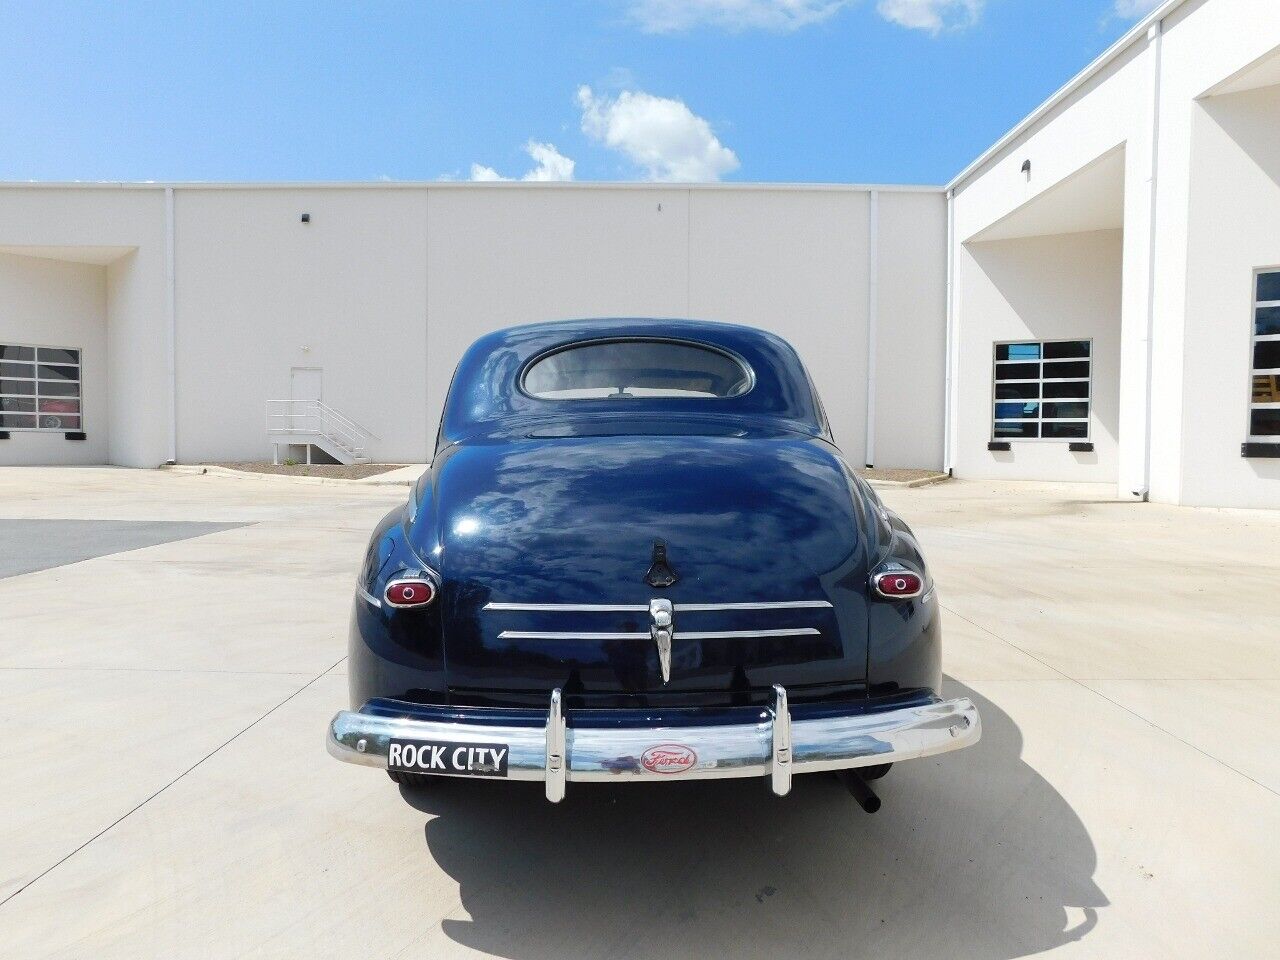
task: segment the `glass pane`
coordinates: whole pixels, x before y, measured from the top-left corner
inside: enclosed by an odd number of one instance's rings
[[[1253,410],[1251,414],[1251,421],[1250,434],[1256,436],[1280,436],[1280,410]]]
[[[1044,383],[1043,388],[1043,395],[1045,399],[1062,398],[1087,398],[1089,394],[1089,381],[1085,380],[1069,381],[1055,383]]]
[[[1088,437],[1088,424],[1083,422],[1044,422],[1043,427],[1043,437],[1055,439],[1083,439]]]
[[[1280,403],[1280,375],[1254,375],[1252,381],[1252,403]]]
[[[994,427],[994,437],[998,439],[1003,438],[1035,438],[1039,436],[1039,424],[1036,420],[1026,422],[995,422]]]
[[[38,391],[41,396],[74,397],[79,397],[79,383],[59,381],[39,381]]]
[[[1085,402],[1057,402],[1044,404],[1044,417],[1054,419],[1071,418],[1087,418],[1089,414],[1089,404]]]
[[[1280,334],[1280,307],[1263,307],[1257,309],[1255,331],[1257,335],[1262,336]]]
[[[1254,344],[1254,369],[1262,370],[1267,369],[1280,369],[1280,341],[1265,341]]]
[[[1064,341],[1060,342],[1049,342],[1044,345],[1044,355],[1046,359],[1077,358],[1088,358],[1090,354],[1090,343],[1086,341]]]
[[[0,412],[0,429],[19,428],[32,428],[36,426],[36,415],[11,414]]]
[[[79,429],[80,423],[80,417],[78,413],[40,413],[39,418],[39,427],[49,429]]]
[[[1014,344],[997,344],[996,349],[996,360],[1036,360],[1040,359],[1041,344],[1037,343],[1016,343]]]
[[[7,377],[16,377],[33,378],[35,375],[35,368],[34,364],[27,363],[7,362],[0,362],[0,376]]]
[[[8,360],[31,361],[35,360],[35,353],[34,348],[25,346],[0,345],[0,359]]]
[[[995,389],[996,400],[1025,399],[1035,400],[1039,398],[1039,383],[997,383]]]
[[[0,411],[7,412],[22,412],[31,413],[35,412],[35,402],[34,398],[4,397],[0,399]]]
[[[38,355],[39,361],[43,363],[62,363],[79,364],[79,350],[55,348],[39,348]]]
[[[527,370],[523,382],[526,392],[541,399],[568,400],[659,398],[728,398],[740,396],[750,390],[752,383],[751,373],[742,362],[721,351],[695,344],[656,340],[627,340],[588,343],[562,350],[537,360]]]
[[[55,398],[47,399],[42,397],[39,402],[39,413],[79,413],[80,409],[79,399],[71,399]]]
[[[995,403],[995,419],[1013,419],[1034,418],[1038,416],[1039,402],[1017,402],[1015,403]]]
[[[0,394],[8,394],[31,395],[35,393],[35,381],[29,380],[14,380],[0,379]]]
[[[995,370],[995,376],[997,380],[1037,379],[1039,375],[1039,363],[1011,363],[1009,364],[997,364]]]
[[[41,379],[53,379],[74,381],[79,379],[79,368],[74,366],[55,366],[42,364],[38,366],[38,377]]]
[[[1059,361],[1061,362],[1045,363],[1044,368],[1044,379],[1073,378],[1087,378],[1090,374],[1090,364],[1086,361]]]
[[[1269,273],[1259,274],[1257,285],[1257,301],[1280,301],[1280,272],[1271,272]]]

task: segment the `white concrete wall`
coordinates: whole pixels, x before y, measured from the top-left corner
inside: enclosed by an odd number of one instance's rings
[[[1186,280],[1185,367],[1183,374],[1186,396],[1181,408],[1183,444],[1181,502],[1233,506],[1280,506],[1280,459],[1243,459],[1240,448],[1247,434],[1255,267],[1280,267],[1280,85],[1252,91],[1210,98],[1195,104]]]
[[[688,260],[690,224],[687,189],[530,188],[498,185],[431,190],[428,239],[427,418],[434,434],[453,371],[466,348],[480,335],[514,324],[575,317],[606,316],[678,316],[686,314],[689,293]]]
[[[1150,67],[1146,39],[1135,43],[956,189],[953,214],[955,218],[953,332],[957,360],[952,407],[952,462],[957,476],[1116,482],[1125,493],[1143,487],[1146,374],[1146,195],[1141,188],[1148,167]],[[993,328],[1017,329],[1024,308],[1039,327],[1061,329],[1060,337],[1094,336],[1096,379],[1105,363],[1125,372],[1116,374],[1117,410],[1092,424],[1094,454],[1070,454],[1068,441],[1011,441],[1011,453],[987,452],[986,445],[991,438],[990,368],[993,339],[1014,339],[1013,335],[992,336]],[[1054,252],[1054,244],[1036,238],[966,246],[972,237],[1068,182],[1070,178],[1120,148],[1124,148],[1123,232],[1105,243],[1077,239],[1081,234],[1055,233],[1051,217],[1045,224],[1046,235],[1061,237],[1070,256],[1064,264],[1022,257],[1023,279],[1000,271],[1002,281],[1030,291],[1042,272],[1045,289],[1052,288],[1065,298],[1061,304],[1003,305],[989,275],[975,260],[975,252],[990,246],[1004,263],[1014,263],[1016,250]],[[1104,269],[1107,282],[1097,286],[1082,270],[1091,259]],[[1089,328],[1072,330],[1053,319],[1054,311]],[[1075,301],[1083,292],[1091,309],[1077,311]],[[1062,211],[1063,230],[1074,228],[1069,211]],[[1020,171],[1025,160],[1032,162],[1030,178]],[[1103,318],[1114,328],[1104,334],[1099,324]],[[1062,282],[1071,279],[1082,285],[1078,290]],[[1133,441],[1122,449],[1121,437]]]
[[[81,350],[81,391],[82,427],[87,436],[85,441],[67,441],[63,431],[11,431],[9,440],[0,441],[0,464],[99,464],[107,461],[109,428],[107,378],[106,272],[104,266],[0,253],[0,343],[63,347]]]
[[[875,462],[881,467],[940,468],[943,458],[946,344],[945,330],[939,330],[939,319],[946,313],[946,200],[943,194],[879,194],[879,269],[876,349]]]
[[[868,239],[868,194],[863,192],[801,193],[763,192],[750,194],[694,193],[691,198],[689,315],[767,328],[783,336],[796,348],[814,380],[830,420],[835,440],[854,465],[862,464],[866,417]]]
[[[108,401],[85,416],[111,429],[81,456],[151,467],[175,453],[180,461],[264,458],[270,451],[264,424],[266,400],[289,398],[291,367],[322,369],[324,400],[375,434],[367,452],[377,460],[414,462],[428,458],[449,379],[461,354],[479,335],[502,326],[548,319],[609,315],[696,317],[764,326],[793,341],[813,373],[839,440],[854,463],[862,460],[866,439],[870,237],[868,189],[704,186],[469,185],[173,187],[171,226],[165,188],[85,187],[0,188],[0,244],[45,244],[71,258],[74,246],[113,245],[94,253],[103,262]],[[879,192],[878,465],[939,467],[944,313],[945,204],[940,192],[888,189]],[[170,368],[169,230],[172,234],[173,361]],[[43,337],[43,322],[19,330],[27,339]]]
[[[1115,482],[1118,456],[1120,322],[1122,233],[1115,230],[975,243],[962,249],[956,265],[957,279],[964,289],[965,336],[958,345],[956,398],[961,412],[955,446],[955,475],[970,478]],[[1090,436],[1094,452],[1072,453],[1068,441],[1011,439],[1011,451],[989,451],[986,446],[992,438],[993,394],[992,382],[993,345],[1004,340],[1092,339],[1093,355]]]
[[[1280,47],[1280,5],[1271,0],[1191,0],[1167,11],[1160,31],[1140,34],[1113,60],[954,185],[957,265],[952,327],[956,343],[966,351],[970,337],[986,335],[982,298],[967,290],[964,242],[1021,209],[1116,147],[1125,147],[1123,268],[1120,319],[1120,395],[1115,477],[1118,492],[1169,502],[1280,504],[1280,489],[1265,462],[1239,463],[1244,421],[1225,432],[1208,390],[1221,394],[1228,371],[1240,367],[1247,347],[1230,363],[1205,343],[1223,344],[1222,317],[1239,310],[1239,290],[1228,296],[1226,281],[1199,277],[1251,270],[1265,251],[1271,188],[1256,170],[1266,162],[1228,144],[1204,125],[1214,107],[1196,102],[1216,85],[1240,73]],[[982,434],[969,420],[989,418],[986,406],[958,401],[971,384],[957,382],[952,419],[953,457],[972,466],[972,452],[958,449],[961,438]],[[1243,232],[1196,211],[1213,207],[1222,192],[1233,195],[1223,203],[1246,219]],[[1238,408],[1246,395],[1247,377],[1241,377],[1232,400]],[[1033,162],[1030,183],[1019,172],[1024,158]],[[1214,419],[1219,424],[1214,444],[1206,445]]]
[[[95,431],[106,428],[108,446],[106,457],[113,463],[132,466],[156,466],[168,457],[169,390],[167,374],[167,323],[164,257],[164,192],[162,188],[98,186],[72,187],[11,185],[0,188],[0,248],[30,247],[48,258],[91,258],[106,265],[106,377],[108,400],[104,408],[85,407],[84,415]],[[39,323],[27,327],[38,342],[43,334]]]
[[[538,190],[499,186],[431,191],[428,269],[428,410],[434,423],[460,353],[482,332],[521,322],[586,316],[684,316],[759,326],[778,333],[794,344],[814,377],[841,446],[855,463],[861,461],[865,439],[869,240],[867,190],[837,189],[636,187]],[[892,410],[903,393],[901,371],[909,366],[925,387],[915,394],[907,421],[880,431],[881,465],[940,466],[944,322],[945,204],[940,192],[881,192],[881,322],[910,331],[900,340],[887,336],[879,349],[886,370],[879,409]]]
[[[262,458],[271,454],[265,430],[265,401],[290,398],[290,368],[322,368],[324,401],[375,434],[368,453],[376,460],[422,462],[435,427],[427,418],[427,190],[182,188],[175,190],[178,458],[182,462]]]

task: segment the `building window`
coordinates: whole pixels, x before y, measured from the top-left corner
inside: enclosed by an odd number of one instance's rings
[[[0,344],[0,430],[81,430],[81,351],[77,349]]]
[[[993,399],[993,440],[1087,440],[1089,436],[1092,343],[1088,339],[997,343],[994,348]]]
[[[1251,352],[1251,400],[1249,414],[1249,441],[1254,442],[1280,442],[1280,270],[1259,271],[1256,276],[1253,316],[1253,338]]]

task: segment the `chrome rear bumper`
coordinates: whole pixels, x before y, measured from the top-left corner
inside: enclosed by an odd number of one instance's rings
[[[498,725],[395,717],[357,711],[340,711],[329,724],[328,752],[339,760],[385,769],[391,740],[447,741],[508,746],[507,779],[545,782],[547,798],[555,803],[563,798],[566,782],[769,777],[774,794],[787,795],[792,775],[890,763],[959,749],[977,743],[981,734],[980,716],[970,699],[964,698],[887,709],[792,720],[785,689],[775,685],[773,705],[758,722],[699,726],[601,728],[566,725],[559,688],[552,692],[545,726]],[[666,747],[668,755],[677,755],[678,772],[662,772],[663,761],[651,762],[655,750]]]

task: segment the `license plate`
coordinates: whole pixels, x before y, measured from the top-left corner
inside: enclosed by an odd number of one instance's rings
[[[505,744],[393,739],[389,742],[388,769],[396,772],[497,777],[508,777],[509,746]]]

